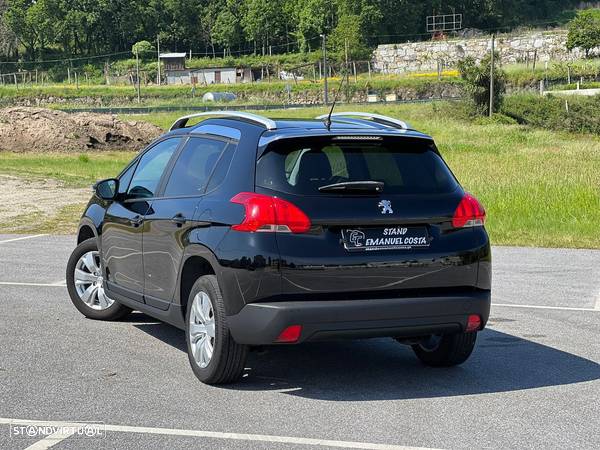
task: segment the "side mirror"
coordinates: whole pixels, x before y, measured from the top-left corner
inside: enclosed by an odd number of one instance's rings
[[[118,179],[106,179],[97,182],[94,186],[94,191],[97,196],[102,199],[107,200],[112,200],[117,196],[119,183]]]

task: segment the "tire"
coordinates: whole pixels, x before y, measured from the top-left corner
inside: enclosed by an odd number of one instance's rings
[[[92,319],[109,321],[121,319],[131,313],[131,309],[106,296],[104,292],[102,274],[96,239],[90,238],[79,244],[72,253],[67,263],[66,276],[67,289],[71,300],[75,307],[86,317]]]
[[[223,384],[235,382],[241,378],[248,351],[248,346],[236,343],[231,335],[227,323],[223,299],[216,277],[212,275],[201,276],[194,284],[189,295],[186,310],[186,338],[189,362],[196,377],[205,384]],[[210,358],[206,358],[210,352]]]
[[[448,367],[458,365],[464,363],[470,356],[474,348],[476,340],[477,332],[471,332],[467,333],[460,333],[437,336],[433,336],[429,339],[418,344],[412,345],[412,348],[419,360],[426,365],[434,367]]]

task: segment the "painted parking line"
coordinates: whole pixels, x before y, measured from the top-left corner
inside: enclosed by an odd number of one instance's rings
[[[270,435],[218,432],[209,431],[132,426],[114,425],[102,425],[105,431],[171,436],[188,437],[197,437],[226,440],[249,441],[297,445],[324,446],[340,448],[345,448],[379,450],[433,450],[429,448],[351,441],[345,441]],[[86,423],[54,421],[45,421],[22,419],[0,418],[0,424],[10,424],[58,427],[78,427]]]
[[[23,240],[36,238],[46,236],[49,234],[36,234],[38,235],[25,236],[3,240],[0,241],[0,244],[17,241]]]
[[[24,282],[6,282],[0,281],[0,285],[13,286],[27,286],[48,287],[66,287],[66,284],[62,281],[61,284],[56,283],[46,283]]]
[[[66,439],[74,434],[75,430],[62,429],[49,435],[43,439],[34,443],[30,446],[24,450],[44,450],[48,449]]]
[[[492,307],[497,307],[495,306],[504,307],[522,308],[529,309],[537,309],[554,310],[573,311],[596,312],[600,312],[600,309],[596,308],[584,308],[568,307],[554,306],[532,305],[511,304],[493,303],[492,301]]]

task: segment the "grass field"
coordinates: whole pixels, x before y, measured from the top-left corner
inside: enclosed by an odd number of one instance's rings
[[[416,128],[433,135],[444,157],[464,187],[478,197],[486,207],[488,214],[487,226],[494,244],[557,247],[600,248],[600,138],[596,136],[548,131],[521,126],[490,123],[475,124],[452,113],[456,105],[444,103],[365,107],[352,107],[353,110],[366,110],[398,117],[408,121]],[[53,155],[35,156],[0,153],[0,171],[40,177],[53,177],[63,180],[71,186],[88,184],[95,179],[115,175],[132,154],[120,153],[88,153],[89,161],[77,155]],[[297,109],[261,112],[272,117],[314,117],[324,109]],[[134,116],[167,128],[180,114],[155,114],[150,116]]]
[[[50,153],[43,154],[0,152],[0,173],[23,176],[29,178],[52,178],[62,181],[66,187],[88,187],[99,179],[117,175],[127,162],[133,158],[134,152],[127,152],[89,152],[84,154]]]
[[[231,92],[239,96],[235,103],[246,104],[288,104],[287,88],[289,87],[291,99],[300,94],[311,94],[318,97],[323,89],[322,79],[315,81],[307,79],[296,82],[289,80],[274,80],[250,83],[197,85],[193,99],[191,85],[150,85],[141,87],[141,105],[136,102],[136,88],[131,85],[76,84],[60,83],[43,85],[35,84],[27,84],[16,86],[12,84],[0,85],[0,105],[9,106],[16,102],[26,100],[35,103],[40,100],[44,100],[44,106],[61,108],[78,107],[139,106],[172,106],[184,102],[182,106],[193,104],[197,106],[201,104],[202,95],[207,92]],[[372,74],[372,76],[360,75],[356,78],[349,76],[348,87],[344,87],[344,95],[347,90],[349,95],[355,92],[382,94],[392,92],[396,89],[407,89],[417,92],[433,92],[436,86],[461,86],[462,82],[455,72],[445,72],[439,81],[436,73],[393,75]],[[341,81],[339,77],[330,77],[329,86],[332,91],[338,89]],[[88,101],[81,104],[82,97]]]

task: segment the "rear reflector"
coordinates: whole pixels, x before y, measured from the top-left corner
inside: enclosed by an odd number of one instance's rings
[[[467,321],[466,332],[471,332],[478,331],[481,327],[481,319],[479,315],[469,315]]]
[[[283,330],[275,341],[277,343],[292,343],[298,341],[300,337],[302,329],[302,325],[293,325],[288,327]]]
[[[468,227],[483,226],[485,222],[486,216],[485,210],[479,201],[473,196],[471,194],[465,193],[454,214],[452,221],[453,227],[458,228]]]
[[[311,223],[309,219],[303,211],[293,204],[280,198],[249,192],[243,192],[234,196],[230,201],[234,203],[241,204],[245,207],[245,219],[239,224],[231,226],[235,231],[254,232],[272,232],[303,233],[308,231],[311,227]]]

